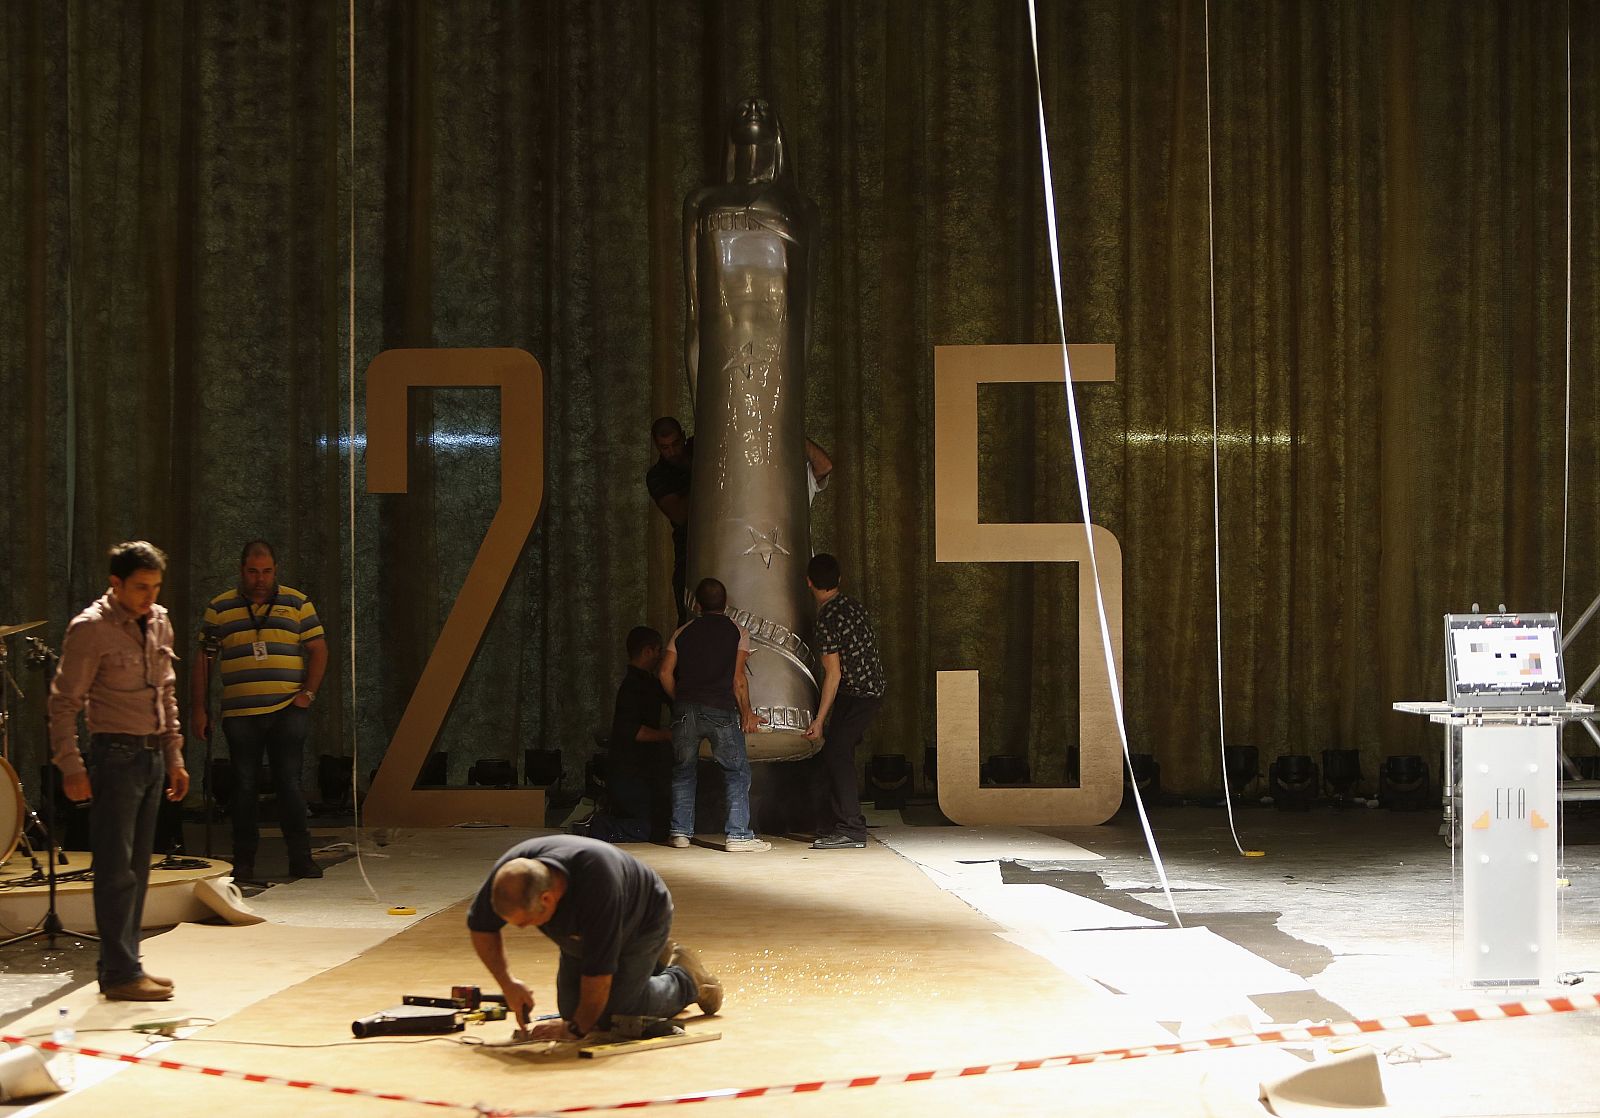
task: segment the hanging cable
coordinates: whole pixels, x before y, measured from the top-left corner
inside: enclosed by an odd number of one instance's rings
[[[1030,37],[1035,75],[1044,195],[1057,317],[1060,331],[1064,383],[1083,526],[1095,594],[1096,610],[1116,727],[1130,778],[1129,782],[1144,835],[1169,909],[1178,928],[1183,927],[1137,783],[1132,777],[1132,763],[1124,717],[1120,680],[1113,650],[1094,541],[1084,454],[1072,385],[1070,355],[1068,347],[1052,173],[1039,59],[1036,0],[1029,0]]]
[[[347,136],[348,174],[347,223],[347,431],[343,441],[347,458],[347,494],[349,539],[348,632],[350,687],[351,797],[353,816],[352,846],[358,871],[375,901],[382,902],[365,869],[360,840],[359,748],[360,726],[357,680],[357,558],[356,457],[357,435],[356,410],[356,163],[356,27],[355,0],[347,0],[348,127]]]
[[[1571,463],[1572,378],[1571,373],[1572,339],[1572,79],[1571,38],[1572,8],[1569,0],[1566,39],[1565,199],[1565,228],[1564,413],[1561,585],[1559,605],[1559,618],[1564,627],[1567,590]]]
[[[1572,202],[1572,4],[1568,0],[1565,51],[1565,220],[1564,349],[1564,420],[1561,585],[1558,620],[1564,626],[1568,571],[1572,399],[1572,265],[1573,261]],[[1566,804],[1558,795],[1557,808],[1558,872],[1563,883],[1567,880],[1565,849],[1566,823]],[[1557,936],[1564,922],[1566,886],[1558,891]],[[1558,723],[1557,740],[1559,744],[1562,727]]]
[[[1265,852],[1243,849],[1237,830],[1227,769],[1224,693],[1223,629],[1221,584],[1219,431],[1213,180],[1213,153],[1209,25],[1210,3],[1206,0],[1204,7],[1204,65],[1207,189],[1207,216],[1211,437],[1211,474],[1214,554],[1213,569],[1216,645],[1219,754],[1219,769],[1230,834],[1236,849],[1241,856],[1260,857]]]

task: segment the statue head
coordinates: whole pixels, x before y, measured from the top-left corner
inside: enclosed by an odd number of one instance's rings
[[[777,115],[763,98],[745,98],[732,111],[728,122],[725,170],[725,181],[744,183],[775,182],[791,177],[785,158],[783,130]]]

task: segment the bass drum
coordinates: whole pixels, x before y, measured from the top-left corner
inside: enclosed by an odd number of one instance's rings
[[[0,758],[0,865],[6,864],[19,845],[26,817],[26,806],[20,782],[12,766],[4,758]]]

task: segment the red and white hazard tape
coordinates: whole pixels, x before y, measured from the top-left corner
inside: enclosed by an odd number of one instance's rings
[[[1206,1051],[1210,1051],[1473,1022],[1548,1015],[1600,1008],[1600,996],[1580,995],[1550,999],[1498,1004],[1481,1008],[1433,1012],[1320,1025],[1290,1027],[1231,1036],[1056,1056],[1030,1060],[750,1088],[734,1088],[618,1103],[567,1107],[549,1111],[516,1111],[515,1116],[592,1113],[730,1099],[748,1099],[970,1077]]]
[[[197,1074],[209,1077],[304,1089],[344,1096],[363,1097],[452,1109],[482,1111],[481,1107],[361,1088],[335,1086],[316,1082],[226,1069],[104,1050],[78,1045],[67,1045],[17,1035],[0,1035],[0,1042],[16,1045],[31,1045],[42,1050],[74,1053],[129,1064]]]
[[[1434,1026],[1552,1015],[1600,1008],[1600,995],[1572,995],[1564,997],[1507,1003],[1476,1008],[1401,1015],[1321,1025],[1287,1027],[1229,1036],[1071,1054],[1028,1060],[746,1088],[731,1088],[622,1102],[529,1110],[460,1103],[237,1071],[0,1034],[0,1042],[30,1044],[47,1051],[70,1051],[81,1055],[213,1077],[474,1112],[495,1118],[596,1113],[732,1099],[747,1099],[953,1079],[1180,1054],[1390,1032]]]

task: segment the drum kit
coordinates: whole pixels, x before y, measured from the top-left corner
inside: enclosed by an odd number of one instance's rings
[[[0,942],[0,947],[44,937],[53,950],[57,936],[65,935],[93,941],[97,936],[64,928],[56,911],[57,858],[65,863],[50,829],[27,804],[18,775],[11,761],[11,712],[8,703],[12,694],[21,699],[26,697],[10,670],[8,641],[12,637],[46,625],[44,620],[0,626],[0,867],[4,866],[21,847],[33,863],[33,880],[48,878],[49,899],[46,915],[38,927]],[[59,657],[42,639],[30,637],[25,662],[28,667],[49,670]],[[30,832],[44,842],[42,849],[27,837]],[[38,864],[42,854],[47,870]]]
[[[0,866],[8,862],[21,843],[28,811],[19,778],[11,762],[9,697],[13,693],[20,699],[26,697],[10,671],[7,641],[12,637],[43,626],[47,622],[41,620],[0,627]]]

